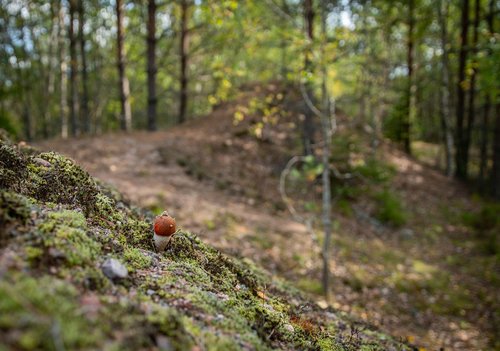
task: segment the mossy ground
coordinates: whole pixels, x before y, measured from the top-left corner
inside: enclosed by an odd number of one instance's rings
[[[179,230],[166,253],[156,253],[151,242],[151,213],[130,206],[116,192],[98,183],[72,161],[55,153],[38,153],[31,149],[27,150],[2,140],[0,151],[0,350],[32,350],[91,349],[124,350],[128,349],[229,350],[303,349],[320,350],[404,350],[406,346],[333,310],[322,310],[284,282],[274,280],[248,260],[231,258],[205,244],[193,234]],[[103,261],[111,256],[127,266],[129,277],[112,281],[105,277],[100,268]]]

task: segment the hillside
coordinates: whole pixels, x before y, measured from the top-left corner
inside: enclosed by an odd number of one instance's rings
[[[178,233],[165,254],[154,253],[151,236],[152,213],[130,205],[120,194],[95,180],[70,159],[51,152],[41,153],[29,147],[13,145],[2,136],[0,151],[0,230],[0,336],[3,350],[66,349],[97,349],[226,350],[243,349],[404,350],[408,348],[390,337],[331,308],[321,309],[285,282],[271,279],[270,275],[253,264],[251,260],[231,258],[206,244],[195,235],[181,229]]]
[[[482,234],[465,222],[463,218],[479,216],[482,204],[471,197],[464,186],[382,141],[376,161],[371,161],[370,135],[359,125],[340,115],[335,144],[333,164],[339,171],[356,175],[350,180],[333,179],[334,188],[336,229],[334,235],[332,267],[334,300],[332,306],[414,343],[432,349],[443,347],[457,350],[488,349],[498,337],[498,303],[494,297],[498,287],[498,256],[483,250],[496,237],[490,227]],[[77,160],[92,175],[111,184],[124,193],[131,201],[158,213],[167,207],[182,226],[229,255],[250,259],[309,293],[324,307],[324,302],[319,294],[320,261],[318,251],[303,224],[295,222],[284,206],[278,190],[280,172],[290,157],[300,152],[297,140],[289,136],[296,134],[299,107],[293,90],[271,85],[265,88],[251,85],[235,100],[218,107],[208,116],[162,132],[117,134],[75,140],[70,143],[55,140],[37,144],[42,149],[62,152]],[[307,200],[313,201],[319,197],[317,181],[296,184],[298,189],[307,186]],[[308,212],[319,236],[321,231],[317,208]],[[291,195],[296,199],[305,196],[291,187]]]

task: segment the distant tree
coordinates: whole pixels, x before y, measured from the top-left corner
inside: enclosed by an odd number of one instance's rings
[[[496,199],[500,200],[500,104],[496,103],[496,111],[494,131],[493,146],[493,164],[491,181],[492,183],[493,195]]]
[[[82,120],[83,132],[88,134],[90,131],[91,125],[89,113],[88,100],[88,83],[87,64],[85,44],[86,43],[85,38],[84,28],[85,22],[85,13],[84,0],[79,0],[78,13],[79,11],[79,35],[80,49],[82,81],[81,104],[81,109],[80,115]]]
[[[465,179],[467,176],[467,144],[464,127],[464,121],[466,102],[466,87],[464,86],[466,82],[466,67],[467,61],[468,39],[469,17],[469,0],[461,0],[461,25],[460,40],[459,63],[458,71],[457,92],[456,117],[456,176],[461,179]]]
[[[68,117],[67,94],[67,66],[66,57],[65,42],[64,38],[65,34],[64,27],[64,11],[63,0],[60,0],[59,4],[58,23],[59,54],[59,62],[60,70],[59,83],[60,81],[59,111],[61,127],[61,137],[65,140],[68,136]]]
[[[75,33],[75,14],[77,10],[77,0],[69,0],[69,13],[70,17],[68,34],[70,45],[70,83],[69,87],[70,93],[69,97],[70,101],[70,118],[71,132],[72,136],[77,136],[80,132],[79,126],[78,109],[78,91],[77,84],[78,70],[78,66],[76,46],[77,45]]]
[[[467,108],[468,106],[466,129],[465,131],[463,152],[465,158],[464,163],[466,176],[468,175],[469,155],[475,118],[475,106],[477,66],[477,56],[478,34],[480,18],[480,0],[475,0],[473,28],[473,35],[470,52],[472,57],[471,67],[470,82],[468,90],[468,101]]]
[[[309,76],[313,74],[312,51],[312,46],[314,39],[314,18],[315,16],[313,4],[313,0],[303,0],[304,18],[306,37],[309,41],[304,54],[305,55],[304,62],[304,70],[309,80]],[[306,155],[310,155],[314,154],[313,146],[314,142],[315,127],[314,124],[314,115],[310,108],[305,108],[305,115],[303,123],[303,142],[304,152]],[[306,81],[306,98],[310,99],[312,104],[314,103],[313,90],[310,83]]]
[[[414,82],[414,54],[415,40],[414,36],[415,18],[414,10],[415,4],[415,0],[408,0],[408,26],[407,49],[408,82],[407,83],[407,112],[404,116],[404,120],[402,124],[402,139],[405,151],[409,154],[411,154],[411,126],[414,110],[414,102],[415,88],[416,86]]]
[[[179,49],[180,57],[180,87],[178,123],[184,123],[186,119],[187,106],[188,100],[188,65],[189,56],[188,52],[189,48],[189,43],[188,12],[191,5],[190,0],[181,0],[180,7],[181,14],[180,15],[180,45]]]
[[[481,125],[480,150],[480,170],[479,177],[482,184],[486,183],[487,172],[488,166],[488,160],[489,122],[489,116],[491,108],[491,98],[492,94],[491,91],[485,91],[485,100],[484,104],[483,117]],[[487,40],[494,36],[495,0],[490,0],[488,6],[488,11],[486,19],[488,32]],[[488,47],[487,52],[487,56],[489,60],[492,60],[492,49]]]
[[[326,300],[330,301],[330,247],[332,232],[332,199],[330,169],[330,161],[332,149],[332,140],[333,128],[331,119],[335,117],[331,108],[331,102],[327,87],[327,68],[325,60],[325,48],[327,41],[327,0],[321,0],[321,100],[321,127],[323,140],[322,155],[322,163],[323,167],[322,176],[322,219],[324,231],[324,237],[322,255],[323,262],[322,279],[323,290]]]
[[[131,129],[132,119],[130,101],[130,88],[128,79],[126,75],[126,68],[124,44],[124,35],[123,12],[123,0],[116,0],[117,30],[117,65],[119,76],[119,86],[121,109],[121,114],[120,119],[121,125],[121,129],[125,131],[130,131]]]
[[[148,0],[147,38],[147,64],[148,98],[148,107],[147,112],[148,126],[148,130],[153,131],[157,129],[157,115],[156,109],[157,105],[156,86],[156,76],[157,72],[156,61],[156,45],[157,41],[156,36],[156,16],[157,6],[155,0]]]
[[[453,164],[453,158],[452,154],[453,150],[453,137],[450,124],[450,74],[448,48],[448,33],[447,28],[448,6],[448,2],[445,0],[439,0],[437,4],[440,27],[441,51],[442,49],[441,62],[441,71],[440,108],[441,125],[443,134],[445,154],[445,171],[448,176],[452,176]]]

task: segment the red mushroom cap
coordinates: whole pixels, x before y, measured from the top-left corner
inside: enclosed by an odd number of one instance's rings
[[[175,233],[176,229],[176,223],[174,218],[170,216],[165,212],[161,215],[156,217],[154,223],[154,231],[157,235],[162,236],[170,236]]]

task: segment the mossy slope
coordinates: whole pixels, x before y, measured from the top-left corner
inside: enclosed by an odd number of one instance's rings
[[[151,214],[128,205],[117,193],[97,182],[71,160],[54,153],[41,153],[14,145],[4,138],[0,144],[0,350],[71,349],[135,350],[142,349],[187,350],[265,350],[269,349],[354,350],[405,350],[409,348],[388,337],[333,310],[322,310],[284,282],[276,281],[249,261],[230,258],[205,244],[192,234],[180,230],[166,253],[159,254],[154,251],[151,240]],[[124,263],[129,271],[128,278],[111,281],[101,271],[101,264],[110,256]]]

